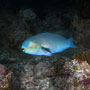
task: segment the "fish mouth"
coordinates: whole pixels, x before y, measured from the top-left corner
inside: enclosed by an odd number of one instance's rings
[[[27,48],[22,48],[20,49],[24,52],[26,49]]]

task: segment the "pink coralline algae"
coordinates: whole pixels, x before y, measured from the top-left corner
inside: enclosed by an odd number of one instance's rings
[[[86,78],[88,79],[82,80],[79,82],[83,84],[85,85],[89,85],[90,83],[90,78]]]
[[[11,82],[12,76],[12,72],[9,71],[6,67],[1,64],[0,65],[0,90],[11,90]]]

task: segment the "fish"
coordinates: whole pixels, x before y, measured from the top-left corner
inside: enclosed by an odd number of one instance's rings
[[[77,48],[77,47],[73,42],[73,38],[68,38],[68,39],[60,35],[53,33],[45,32],[47,33],[41,33],[34,36],[32,36],[28,38],[22,43],[21,48],[22,49],[24,53],[35,55],[38,55],[51,56],[55,53],[58,53],[63,51],[69,48]]]

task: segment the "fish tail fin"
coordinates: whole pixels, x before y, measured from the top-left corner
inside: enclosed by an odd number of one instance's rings
[[[70,44],[70,47],[73,48],[78,48],[76,47],[78,46],[74,45],[73,40],[73,38],[69,38],[68,40]]]

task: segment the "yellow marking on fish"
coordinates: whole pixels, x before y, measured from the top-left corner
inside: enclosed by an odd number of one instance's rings
[[[23,49],[28,49],[26,47]]]
[[[41,49],[40,48],[40,44],[37,44],[36,47],[37,50]]]
[[[36,44],[32,42],[31,43],[31,44],[29,48],[29,50],[35,50],[33,49],[38,50],[40,49],[40,44]]]
[[[30,48],[34,48],[36,44],[35,43],[31,41],[29,46]]]
[[[33,46],[29,48],[36,49],[38,49],[36,50],[40,49],[40,44],[35,44],[37,45],[31,45]]]

